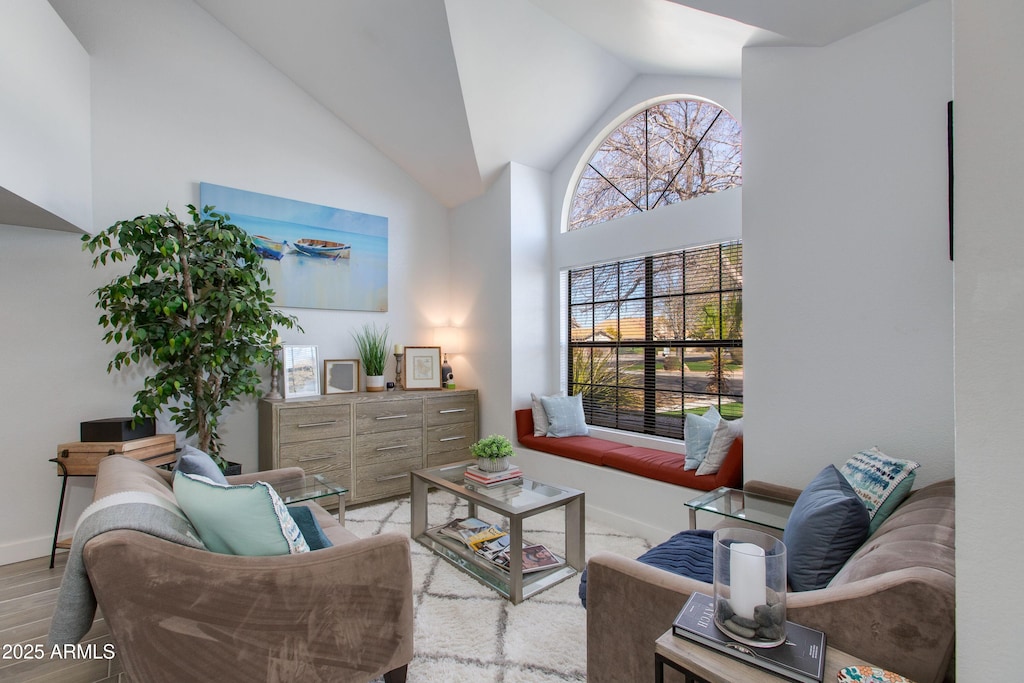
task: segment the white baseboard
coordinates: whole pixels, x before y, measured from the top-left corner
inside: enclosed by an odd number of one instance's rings
[[[685,502],[705,492],[658,481],[611,468],[594,465],[517,446],[517,463],[528,477],[554,484],[560,484],[585,491],[586,517],[624,532],[640,536],[653,544],[660,543],[679,531],[689,528],[689,517]]]
[[[48,557],[51,551],[53,538],[52,534],[28,539],[25,539],[6,544],[0,545],[0,565],[5,565],[41,557]],[[64,553],[68,551],[59,549],[57,553]]]

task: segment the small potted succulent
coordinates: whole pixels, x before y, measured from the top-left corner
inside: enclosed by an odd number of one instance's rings
[[[509,458],[515,455],[511,442],[503,435],[492,434],[476,442],[470,446],[470,453],[477,458],[477,465],[481,470],[489,472],[500,472],[509,468]]]

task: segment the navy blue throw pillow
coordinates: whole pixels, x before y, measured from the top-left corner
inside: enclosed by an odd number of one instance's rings
[[[787,550],[788,575],[791,591],[804,591],[825,588],[867,537],[870,521],[868,512],[863,502],[846,479],[833,465],[828,465],[816,476],[797,499],[784,531],[783,540]]]
[[[295,505],[293,506],[288,506],[288,511],[298,527],[311,551],[317,550],[334,546],[326,536],[310,508],[303,505]]]
[[[713,530],[687,530],[678,533],[666,541],[652,548],[638,558],[637,561],[680,575],[708,583],[713,583]],[[587,573],[586,568],[581,576],[579,596],[584,607],[586,607],[586,595]]]

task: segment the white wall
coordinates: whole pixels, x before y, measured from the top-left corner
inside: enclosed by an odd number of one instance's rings
[[[957,674],[960,681],[1007,681],[1019,678],[1019,632],[1000,623],[999,615],[1024,613],[1024,594],[1018,585],[1024,558],[1015,510],[1024,476],[1019,424],[1024,408],[1024,364],[1020,359],[1020,342],[1024,335],[1024,236],[1021,226],[1022,205],[1020,185],[1024,174],[1024,143],[1016,114],[1024,108],[1024,82],[1019,65],[1024,64],[1024,50],[1019,31],[1024,22],[1024,5],[1014,0],[993,0],[985,3],[959,2],[954,4],[955,75],[954,113],[955,161],[955,355],[957,518]]]
[[[67,230],[92,228],[92,196],[90,156],[90,87],[88,54],[46,0],[6,0],[0,7],[0,147],[0,187],[23,200],[9,217],[0,212],[0,222],[31,219],[33,226]]]
[[[952,343],[952,270],[947,247],[946,103],[951,97],[951,12],[949,0],[935,0],[874,27],[823,48],[749,48],[744,51],[743,80],[744,136],[744,249],[745,409],[746,477],[803,487],[826,463],[842,464],[852,453],[875,445],[890,455],[920,461],[919,484],[953,476]]]
[[[286,333],[285,340],[317,344],[324,358],[357,357],[350,332],[365,321],[390,324],[394,343],[433,344],[432,329],[445,311],[448,292],[447,211],[399,169],[191,2],[106,0],[85,3],[57,0],[53,3],[91,55],[95,226],[102,226],[142,213],[198,202],[198,182],[203,181],[389,217],[389,312],[385,314],[293,309],[306,334]],[[0,531],[0,564],[48,553],[59,486],[50,462],[58,443],[77,440],[81,420],[129,414],[140,376],[109,376],[103,371],[113,352],[103,344],[90,292],[113,274],[93,271],[75,236],[21,228],[0,230],[2,306],[9,333],[0,338],[0,353],[7,358],[27,358],[7,373],[1,387],[7,399],[0,421],[6,440],[4,477],[0,478],[0,513],[7,522]],[[229,413],[222,424],[226,456],[242,463],[246,472],[256,470],[257,419],[255,402],[245,402]],[[66,517],[72,524],[90,496],[91,481],[79,479]]]
[[[458,387],[479,389],[480,434],[508,433],[508,415],[511,410],[508,389],[512,383],[512,353],[511,264],[512,166],[507,166],[485,194],[451,211],[451,289],[449,305],[453,324],[462,328],[464,352],[450,358]]]

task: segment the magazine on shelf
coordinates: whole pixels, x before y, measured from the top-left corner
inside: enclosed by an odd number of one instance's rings
[[[729,637],[718,628],[714,620],[713,597],[700,593],[693,593],[673,622],[674,635],[699,643],[786,678],[803,683],[819,683],[823,680],[826,645],[825,633],[787,621],[786,626],[786,640],[783,644],[770,648],[761,648],[748,646]]]
[[[466,542],[472,550],[477,551],[484,544],[507,535],[507,532],[495,525],[491,525],[469,537]]]
[[[439,529],[439,533],[454,539],[468,544],[468,539],[476,534],[481,532],[490,527],[491,525],[476,518],[471,517],[454,519]]]
[[[524,545],[522,555],[523,572],[524,574],[543,570],[563,565],[565,561],[552,552],[545,546],[540,544],[532,545]]]

